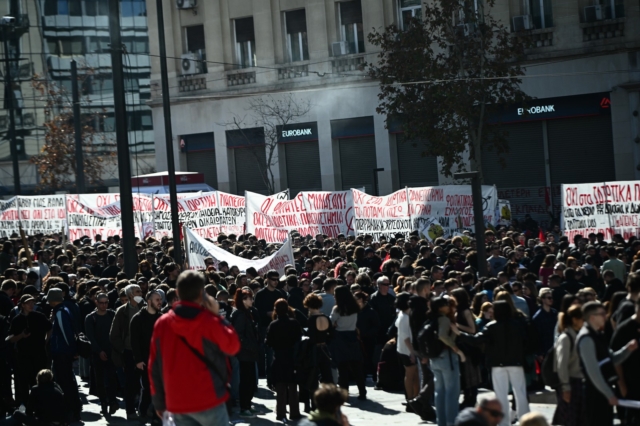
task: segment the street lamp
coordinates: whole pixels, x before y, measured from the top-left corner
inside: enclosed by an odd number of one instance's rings
[[[0,20],[0,25],[2,32],[4,52],[5,72],[4,85],[5,83],[5,106],[9,113],[9,120],[8,139],[10,143],[10,151],[13,165],[14,185],[14,192],[16,196],[21,195],[20,172],[19,167],[18,148],[15,129],[15,113],[14,96],[10,62],[20,60],[19,58],[9,59],[9,46],[8,39],[10,30],[13,30],[15,23],[15,17],[9,16],[3,16]]]

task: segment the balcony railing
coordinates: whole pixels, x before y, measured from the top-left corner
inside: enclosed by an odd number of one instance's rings
[[[236,71],[227,73],[227,83],[229,87],[243,85],[251,84],[256,82],[256,75],[255,71],[247,72],[234,72]]]
[[[351,55],[334,59],[331,61],[332,65],[332,72],[337,73],[349,71],[363,71],[364,66],[365,62],[364,54],[360,54],[356,55]]]
[[[206,77],[201,75],[199,76],[184,76],[179,79],[179,92],[187,92],[200,90],[204,90],[207,88],[206,81]]]
[[[308,65],[304,64],[306,65],[285,66],[278,70],[278,80],[297,79],[295,78],[305,77],[309,75],[308,69]]]

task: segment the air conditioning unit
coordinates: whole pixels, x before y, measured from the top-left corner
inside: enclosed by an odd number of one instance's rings
[[[591,6],[586,6],[584,9],[585,18],[585,22],[594,22],[603,20],[605,15],[605,11],[603,5],[595,5]]]
[[[177,8],[180,9],[191,9],[196,7],[197,5],[197,0],[176,0]]]
[[[532,20],[531,15],[523,15],[519,16],[514,16],[512,19],[513,27],[513,31],[516,32],[522,31],[529,30],[533,29],[533,24]]]
[[[332,53],[334,57],[339,56],[345,55],[349,53],[348,45],[346,41],[339,41],[341,42],[336,42],[332,43]]]
[[[203,72],[202,63],[197,53],[190,52],[182,55],[182,59],[181,66],[183,75],[199,74]]]

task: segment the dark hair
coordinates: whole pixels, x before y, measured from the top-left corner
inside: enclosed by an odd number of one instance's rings
[[[574,305],[570,307],[566,313],[561,313],[562,317],[559,317],[561,324],[562,329],[560,330],[561,332],[568,328],[572,327],[572,319],[583,319],[583,311],[581,306]]]
[[[348,316],[353,314],[357,314],[360,310],[360,308],[355,299],[348,286],[344,285],[336,286],[335,293],[335,305],[338,312],[341,316]]]
[[[322,298],[318,295],[314,293],[309,293],[305,298],[302,305],[308,309],[313,309],[318,310],[323,306],[323,302]]]
[[[247,311],[247,309],[244,304],[243,301],[245,298],[249,297],[253,298],[253,292],[249,290],[238,289],[235,293],[233,299],[235,308],[239,310],[243,310]]]
[[[197,271],[189,270],[181,273],[178,277],[176,287],[178,293],[181,300],[191,302],[195,302],[202,294],[205,285],[205,281],[203,275]]]
[[[275,302],[274,307],[273,314],[272,318],[275,320],[280,318],[285,319],[283,318],[293,317],[293,309],[290,308],[288,303],[286,299],[280,298]]]
[[[473,315],[477,317],[480,316],[482,304],[486,303],[482,301],[485,296],[487,296],[486,294],[482,292],[479,292],[474,295],[472,302],[472,306],[471,308]],[[488,301],[488,297],[487,297],[487,301]]]
[[[357,291],[354,295],[355,298],[360,300],[366,303],[369,299],[369,295],[366,293],[362,291]]]
[[[338,388],[337,385],[321,383],[319,389],[313,394],[313,399],[319,412],[324,413],[328,413],[335,416],[336,411],[348,400],[348,394],[346,390]]]
[[[462,311],[470,309],[469,296],[467,292],[464,288],[458,288],[451,291],[450,295],[456,300],[458,312],[462,312]]]
[[[628,275],[628,276],[626,284],[626,288],[629,293],[639,293],[640,291],[640,273],[632,272]]]
[[[512,312],[511,307],[506,301],[502,300],[498,300],[493,302],[494,314],[494,319],[498,322],[506,321],[512,318]]]
[[[403,293],[398,294],[395,300],[395,306],[398,310],[403,311],[404,311],[410,308],[409,304],[409,300],[411,296],[411,294],[406,292],[401,292]]]
[[[604,309],[604,307],[600,302],[596,301],[591,301],[582,306],[582,311],[583,317],[585,321],[595,312],[599,309]]]

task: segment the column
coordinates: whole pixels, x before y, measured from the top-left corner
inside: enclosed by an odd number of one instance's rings
[[[391,159],[389,133],[385,126],[385,116],[374,114],[375,145],[376,147],[376,160],[378,168],[384,168],[384,171],[378,172],[378,179],[379,195],[386,195],[393,192],[393,173]]]
[[[225,192],[232,193],[231,183],[235,176],[231,176],[231,173],[229,161],[229,151],[226,144],[226,139],[225,126],[214,125],[214,139],[215,147],[216,165],[218,186],[216,189]]]
[[[322,188],[325,191],[333,191],[341,189],[341,179],[339,163],[334,160],[339,156],[333,152],[338,151],[336,146],[337,142],[332,140],[331,133],[331,123],[328,117],[318,117],[317,125],[318,129],[318,135],[320,155],[320,161]]]

